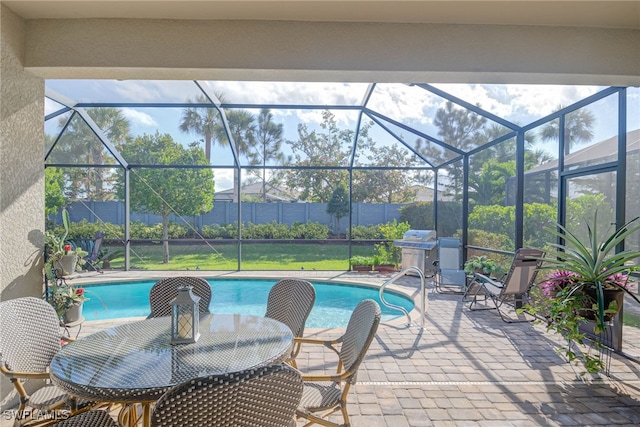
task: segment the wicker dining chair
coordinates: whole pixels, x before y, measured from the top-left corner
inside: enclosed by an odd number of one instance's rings
[[[317,424],[336,427],[351,426],[347,410],[347,397],[351,385],[355,384],[358,369],[376,333],[381,317],[381,311],[379,305],[373,300],[367,299],[360,302],[352,313],[345,332],[340,338],[328,341],[306,338],[299,338],[295,340],[309,344],[321,344],[335,352],[338,356],[338,364],[336,374],[303,374],[304,388],[301,402],[296,411],[296,418],[305,418],[310,422],[304,425]],[[326,417],[339,410],[343,413],[344,424],[339,424],[327,420]],[[317,416],[316,412],[324,412]],[[339,350],[335,344],[340,344]]]
[[[300,373],[290,366],[278,364],[219,375],[196,378],[175,386],[160,397],[155,406],[151,415],[150,427],[174,427],[178,426],[199,427],[290,427],[295,425],[294,415],[302,395],[303,385]],[[56,427],[114,427],[118,426],[105,411],[96,410],[83,413],[57,424]]]
[[[304,332],[306,321],[313,307],[316,297],[315,289],[311,283],[307,281],[298,279],[282,279],[275,284],[271,289],[269,293],[266,312],[265,316],[280,321],[289,327],[295,337],[302,337]],[[300,343],[295,343],[287,363],[296,367],[295,359],[300,350]]]
[[[52,359],[61,346],[60,323],[58,316],[52,306],[44,300],[32,297],[21,297],[0,302],[0,325],[2,325],[0,335],[0,373],[9,378],[20,398],[20,402],[17,413],[22,414],[16,423],[21,425],[30,424],[38,424],[33,420],[29,420],[28,416],[30,411],[24,411],[28,407],[42,411],[51,411],[68,408],[75,404],[67,393],[53,384],[47,384],[30,394],[26,390],[24,382],[30,379],[37,380],[46,380],[50,378],[48,368]]]
[[[303,387],[302,380],[299,372],[290,366],[278,364],[243,371],[193,379],[171,389],[160,398],[156,404],[151,417],[151,427],[173,427],[177,426],[204,427],[214,426],[219,427],[290,427],[294,419],[295,410],[301,399]]]
[[[193,293],[200,298],[199,305],[199,311],[202,313],[208,313],[211,299],[211,288],[208,282],[203,278],[188,276],[181,276],[162,279],[153,285],[149,294],[149,299],[151,311],[147,318],[167,316],[171,315],[171,302],[178,294],[178,287],[185,285],[189,285],[193,287]]]

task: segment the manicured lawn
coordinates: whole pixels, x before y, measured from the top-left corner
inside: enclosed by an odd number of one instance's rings
[[[348,246],[335,244],[266,243],[242,245],[242,270],[345,270],[349,269],[348,256]],[[161,244],[145,245],[132,245],[131,258],[131,267],[136,269],[153,270],[228,270],[236,270],[238,266],[238,260],[237,245],[232,244],[220,245],[183,245],[177,244],[169,246],[169,264],[162,264],[162,248]],[[354,246],[352,250],[352,255],[372,255],[373,247]],[[122,268],[124,264],[124,258],[117,258],[111,262],[112,268]]]

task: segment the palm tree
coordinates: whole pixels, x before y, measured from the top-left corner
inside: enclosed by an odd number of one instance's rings
[[[223,125],[219,114],[213,105],[210,107],[196,107],[186,108],[183,112],[181,121],[179,126],[181,131],[188,133],[194,133],[204,137],[205,149],[205,156],[208,162],[211,163],[211,151],[213,139],[217,128]],[[199,95],[193,101],[187,98],[187,103],[209,103],[209,99],[204,95]],[[225,139],[217,139],[222,146],[229,141]],[[221,101],[222,96],[217,95]]]
[[[52,163],[67,163],[69,158],[75,159],[78,164],[96,165],[113,164],[114,159],[106,155],[106,150],[104,144],[95,135],[93,131],[79,115],[75,115],[51,154],[50,159]],[[69,182],[68,188],[70,192],[69,196],[73,198],[88,198],[96,200],[102,200],[106,198],[104,183],[111,178],[108,169],[99,168],[76,168],[64,172]],[[86,112],[115,147],[121,146],[129,139],[130,124],[128,120],[119,109],[110,107],[99,107],[95,108],[88,108]],[[66,120],[63,116],[59,121],[59,127],[64,126]]]
[[[594,115],[591,111],[584,109],[580,109],[573,112],[566,114],[565,118],[564,135],[564,155],[570,154],[572,148],[576,145],[583,142],[589,142],[593,137],[593,133],[592,129],[595,123],[596,119]],[[552,120],[543,127],[540,135],[542,139],[546,141],[551,140],[558,140],[560,133],[559,126],[560,120]],[[556,111],[562,110],[563,106],[559,105]]]
[[[228,125],[228,131],[234,142],[238,157],[248,152],[250,148],[255,146],[255,131],[254,116],[246,110],[226,110],[225,113]],[[214,129],[214,134],[220,144],[229,142],[227,131],[221,121]],[[234,184],[233,201],[239,201],[239,189],[238,168],[234,167]],[[236,161],[240,162],[239,157]]]

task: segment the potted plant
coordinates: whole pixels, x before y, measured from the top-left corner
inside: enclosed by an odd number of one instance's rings
[[[371,271],[374,264],[374,260],[373,257],[363,256],[357,255],[350,258],[350,264],[352,271],[365,272]]]
[[[473,275],[476,273],[485,274],[483,275],[491,276],[499,270],[499,266],[497,265],[496,261],[484,255],[480,256],[476,255],[469,258],[465,263],[463,268],[464,272],[468,275]]]
[[[378,254],[373,256],[373,270],[374,270],[380,273],[390,273],[396,270],[396,265],[392,260],[382,254]]]
[[[594,320],[593,334],[599,334],[605,330],[605,323],[611,320],[620,310],[625,293],[640,304],[639,299],[629,291],[630,273],[638,268],[632,265],[633,260],[640,257],[640,251],[626,250],[615,253],[616,246],[632,234],[640,230],[637,217],[613,232],[600,237],[594,225],[587,224],[587,238],[584,242],[566,228],[558,224],[556,229],[546,229],[552,234],[562,239],[563,244],[549,244],[556,249],[555,255],[543,258],[545,264],[544,268],[552,267],[553,269],[539,286],[539,301],[532,305],[525,306],[521,311],[527,311],[533,314],[542,314],[547,321],[547,330],[562,334],[568,341],[567,347],[561,349],[570,361],[576,360],[582,362],[588,373],[599,373],[605,368],[599,357],[586,353],[575,353],[574,344],[584,344],[587,336],[580,327],[589,320]],[[594,340],[595,346],[600,347],[600,341]],[[593,224],[598,222],[596,213]]]
[[[88,253],[80,248],[75,248],[65,240],[69,232],[70,225],[69,212],[64,208],[61,213],[64,232],[62,236],[58,236],[51,231],[46,231],[45,236],[45,274],[48,280],[53,280],[57,277],[62,277],[70,275],[80,266],[84,264],[84,257]]]
[[[72,285],[63,284],[59,285],[53,285],[50,289],[49,302],[53,307],[61,320],[65,325],[79,320],[82,316],[82,311],[83,303],[88,300],[84,288],[80,287],[75,287]]]

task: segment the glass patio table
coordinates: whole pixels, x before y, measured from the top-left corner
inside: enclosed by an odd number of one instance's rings
[[[207,313],[201,315],[199,322],[200,337],[196,343],[175,345],[170,344],[171,317],[151,318],[122,325],[93,334],[66,345],[54,357],[50,366],[51,379],[54,383],[74,396],[93,401],[124,404],[118,420],[124,425],[137,425],[136,403],[142,405],[143,425],[149,426],[152,403],[171,387],[197,377],[234,372],[284,361],[290,354],[293,338],[292,332],[285,324],[270,318],[239,314],[215,314]]]

